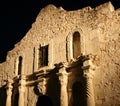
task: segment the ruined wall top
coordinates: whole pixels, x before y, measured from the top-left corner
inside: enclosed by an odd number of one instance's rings
[[[93,8],[89,7],[89,6],[82,9],[80,9],[72,11],[67,11],[65,10],[61,7],[58,8],[51,4],[47,6],[41,10],[31,28],[26,34],[22,40],[16,44],[14,49],[8,53],[8,58],[9,56],[10,55],[15,54],[20,51],[28,48],[33,47],[43,41],[45,42],[50,40],[57,36],[65,36],[69,33],[72,28],[80,28],[84,30],[87,29],[88,31],[92,30],[97,29],[102,26],[105,27],[110,26],[110,24],[106,24],[112,21],[113,21],[120,20],[120,9],[115,10],[111,2],[107,2],[95,8]],[[59,33],[62,31],[64,32],[64,33]]]

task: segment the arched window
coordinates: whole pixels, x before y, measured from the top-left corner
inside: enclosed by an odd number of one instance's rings
[[[22,56],[19,56],[18,63],[18,75],[20,75],[22,71],[22,60],[23,60]]]
[[[73,58],[77,58],[81,53],[81,49],[80,45],[81,47],[80,42],[80,34],[77,30],[75,33],[74,31],[73,38]]]

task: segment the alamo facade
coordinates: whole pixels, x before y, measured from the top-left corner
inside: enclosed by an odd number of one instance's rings
[[[115,10],[112,4],[109,2],[99,6],[95,8],[88,7],[81,9],[73,11],[67,11],[61,8],[57,8],[53,5],[49,5],[41,10],[31,28],[26,34],[22,40],[15,45],[14,49],[7,53],[6,61],[0,64],[0,106],[37,106],[37,104],[42,104],[44,101],[44,97],[50,100],[53,106],[120,106],[120,9]]]

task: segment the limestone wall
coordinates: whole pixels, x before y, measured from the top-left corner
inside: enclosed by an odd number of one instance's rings
[[[20,55],[23,59],[22,64],[22,74],[28,75],[39,71],[39,68],[37,68],[38,62],[38,52],[39,46],[49,45],[48,56],[48,64],[47,68],[52,68],[56,64],[63,62],[70,61],[72,54],[72,47],[71,43],[74,32],[78,31],[81,37],[80,41],[81,49],[81,53],[84,55],[92,54],[98,57],[94,60],[94,64],[95,64],[97,68],[95,71],[93,82],[94,82],[95,100],[96,106],[119,106],[120,102],[119,97],[120,99],[120,71],[119,73],[120,65],[120,56],[119,58],[120,52],[119,48],[120,46],[120,13],[119,9],[116,11],[110,2],[102,5],[93,9],[91,7],[87,7],[79,10],[73,11],[66,11],[61,8],[57,8],[52,5],[50,5],[45,8],[41,10],[31,28],[27,33],[23,39],[15,45],[14,49],[8,52],[7,58],[6,62],[0,64],[0,92],[4,92],[5,91],[1,88],[7,83],[3,80],[7,80],[9,77],[13,79],[16,75],[17,67],[17,62]],[[37,95],[32,92],[33,88],[28,86],[26,94],[27,99],[26,100],[26,106],[30,104],[33,106],[37,100]],[[1,98],[3,94],[5,98],[5,93],[1,93],[0,98]],[[32,101],[32,99],[34,96],[36,100]],[[0,100],[0,104],[3,104],[3,101]]]
[[[103,31],[101,32],[100,45],[100,56],[99,54],[100,59],[99,68],[95,73],[95,80],[94,78],[95,86],[95,92],[96,106],[111,106],[109,105],[115,106],[119,106],[120,101],[119,100],[120,96],[119,91],[120,85],[119,83],[120,79],[120,75],[119,71],[120,67],[120,56],[119,58],[120,52],[119,48],[120,46],[120,31],[119,27],[120,23],[120,19],[114,19],[118,16],[116,15],[114,15],[113,19],[106,20],[105,24],[104,33]]]

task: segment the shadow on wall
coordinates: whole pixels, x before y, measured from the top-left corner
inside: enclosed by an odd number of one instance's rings
[[[54,69],[49,78],[47,85],[47,90],[46,94],[49,96],[52,101],[54,106],[60,106],[60,84],[59,80],[58,75],[55,74],[59,71],[58,70],[57,68],[55,69]]]
[[[43,95],[39,90],[37,86],[38,84],[38,83],[37,81],[34,85],[34,90],[33,90],[36,95],[38,96],[38,100],[36,106],[39,106],[40,103],[40,106],[41,106],[42,103],[42,106],[60,106],[60,84],[59,80],[58,75],[55,74],[58,73],[58,68],[56,68],[52,70],[51,69],[50,73],[48,73],[45,77],[42,72],[41,70],[41,75],[42,79],[44,76],[47,80],[46,89],[46,95]],[[35,73],[35,77],[36,75],[38,73]],[[32,80],[32,77],[31,78]]]
[[[7,96],[6,91],[6,85],[5,85],[1,87],[0,90],[0,106],[6,106],[6,100]]]
[[[76,81],[73,85],[72,89],[73,101],[72,106],[87,106],[86,101],[86,91],[85,84],[79,81],[77,83]]]
[[[36,106],[53,106],[53,104],[51,100],[48,96],[44,95],[38,97],[38,102],[37,100]]]

